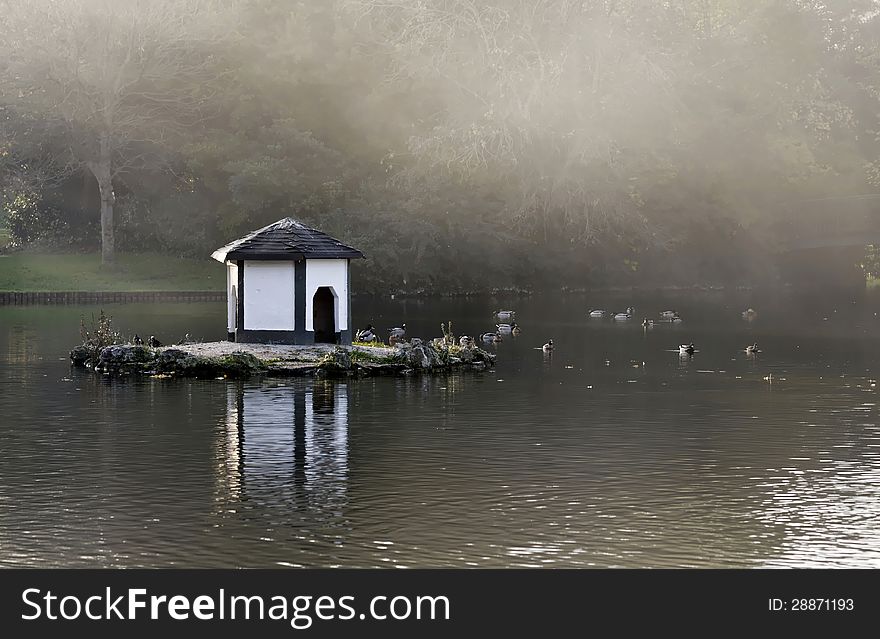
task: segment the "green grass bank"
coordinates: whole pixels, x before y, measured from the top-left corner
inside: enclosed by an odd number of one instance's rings
[[[111,266],[102,266],[99,253],[81,254],[55,254],[22,252],[0,255],[0,292],[52,292],[75,291],[103,292],[178,291],[222,291],[225,286],[225,271],[222,265],[211,259],[184,259],[149,253],[117,255],[116,263]]]

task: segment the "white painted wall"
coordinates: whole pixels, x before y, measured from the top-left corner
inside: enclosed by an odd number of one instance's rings
[[[294,261],[246,261],[244,263],[244,328],[248,330],[294,330]]]
[[[305,318],[307,331],[313,331],[313,301],[315,293],[320,286],[328,286],[332,288],[335,295],[335,322],[336,332],[348,330],[348,279],[347,275],[348,259],[315,259],[306,261],[306,307]]]
[[[226,261],[227,271],[227,322],[228,332],[235,332],[235,323],[237,299],[238,269],[236,262]]]

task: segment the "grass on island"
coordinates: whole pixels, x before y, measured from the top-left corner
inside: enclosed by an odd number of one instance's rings
[[[181,291],[220,291],[224,289],[226,274],[222,265],[211,259],[186,259],[151,253],[131,254],[118,254],[114,266],[102,267],[100,253],[80,254],[54,254],[21,252],[0,256],[0,292],[50,292],[73,291],[102,292]]]

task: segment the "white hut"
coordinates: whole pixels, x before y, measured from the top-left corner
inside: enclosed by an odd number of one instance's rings
[[[352,339],[349,276],[350,260],[364,257],[360,251],[348,246],[320,231],[310,228],[291,218],[286,218],[253,232],[215,251],[211,256],[227,266],[228,322],[229,340],[238,342],[292,344],[334,343],[350,344]]]

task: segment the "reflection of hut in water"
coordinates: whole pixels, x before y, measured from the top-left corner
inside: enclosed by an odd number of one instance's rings
[[[340,383],[316,382],[310,386],[245,387],[241,385],[230,385],[227,394],[226,436],[223,441],[222,485],[228,499],[257,502],[261,504],[334,509],[344,504],[348,475],[348,406],[347,385]]]

